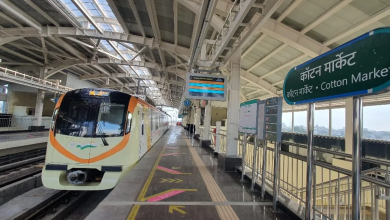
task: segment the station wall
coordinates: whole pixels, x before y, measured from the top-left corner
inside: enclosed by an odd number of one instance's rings
[[[94,88],[98,87],[97,85],[88,81],[78,79],[78,76],[74,75],[75,74],[67,73],[66,75],[62,73],[58,73],[49,78],[50,79],[56,79],[61,80],[60,84],[64,86],[70,87],[75,89],[84,88]]]
[[[211,120],[211,126],[216,126],[216,122],[219,121],[224,121],[222,120],[227,119],[227,109],[222,107],[212,107],[211,115],[212,113]]]

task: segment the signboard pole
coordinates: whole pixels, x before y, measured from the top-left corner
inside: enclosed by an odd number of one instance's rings
[[[276,212],[277,212],[278,191],[278,187],[279,165],[279,154],[280,142],[275,142],[274,151],[274,168],[273,191],[273,211]]]
[[[264,201],[265,197],[265,188],[266,172],[267,156],[267,140],[263,140],[263,157],[262,174],[262,178],[261,193],[261,197]]]
[[[306,201],[305,208],[306,206],[305,215],[305,220],[311,220],[311,210],[312,212],[311,205],[312,194],[313,166],[313,153],[314,123],[314,116],[315,104],[311,102],[308,106],[307,117],[307,131],[308,135],[307,144],[307,170],[306,191]]]
[[[255,175],[257,160],[257,138],[255,135],[254,139],[254,143],[253,156],[252,173],[252,182],[250,190],[253,192],[255,191],[255,183],[256,185],[255,179],[256,181]]]
[[[362,97],[354,97],[353,100],[353,138],[352,161],[352,219],[360,219],[360,211],[361,205],[360,207],[361,202],[360,198],[361,194],[360,190],[361,188],[361,159],[362,143],[361,139],[362,129],[362,113],[363,109],[362,104]]]
[[[246,153],[247,141],[247,135],[248,134],[244,133],[244,137],[242,138],[244,138],[243,142],[242,155],[242,171],[241,180],[239,181],[244,182],[245,182],[244,178],[245,174],[245,165],[246,167],[245,162]]]

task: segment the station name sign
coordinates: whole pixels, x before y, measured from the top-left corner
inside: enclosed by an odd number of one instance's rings
[[[301,104],[340,98],[354,96],[367,95],[383,91],[389,87],[390,83],[390,28],[380,28],[365,34],[324,54],[306,62],[290,70],[285,80],[283,88],[283,93],[285,101],[291,105]]]

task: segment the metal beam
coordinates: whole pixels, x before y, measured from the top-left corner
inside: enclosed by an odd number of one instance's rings
[[[65,57],[63,58],[78,60],[80,59],[76,57],[74,57],[60,53],[51,51],[46,51],[41,48],[37,48],[33,46],[30,46],[18,43],[10,43],[10,45],[17,47],[21,49],[23,48],[31,50],[39,51],[40,52],[44,52],[51,55]],[[51,46],[53,46],[47,40],[46,43],[47,44]]]
[[[13,14],[16,17],[32,27],[38,30],[41,30],[41,24],[37,21],[22,10],[7,0],[1,0],[0,2],[0,6],[2,7]]]
[[[145,0],[147,11],[152,28],[153,34],[157,44],[159,44],[161,40],[160,30],[157,18],[156,10],[155,9],[154,0]],[[159,47],[157,47],[162,65],[164,67],[166,66],[165,57],[163,53]]]
[[[153,38],[148,38],[136,35],[129,34],[118,32],[113,32],[105,31],[103,35],[94,30],[90,29],[86,29],[71,27],[42,27],[42,31],[40,32],[31,28],[3,28],[2,30],[3,32],[13,36],[36,37],[45,36],[68,37],[72,36],[82,38],[102,39],[107,40],[140,44],[148,46],[150,48],[158,48],[164,51],[171,51],[184,56],[189,57],[190,53],[190,49],[185,47],[180,46],[176,46],[173,44],[161,41],[160,43],[156,43]]]
[[[120,14],[117,7],[116,6],[116,5],[113,0],[106,0],[108,4],[121,26],[125,32],[125,33],[129,33],[129,29],[128,29],[127,25]]]
[[[184,82],[180,82],[172,80],[166,80],[166,78],[157,77],[148,75],[139,75],[127,73],[111,73],[109,77],[112,78],[129,78],[147,80],[152,80],[156,81],[160,83],[166,83],[180,86],[184,86],[185,84]],[[89,80],[94,79],[107,78],[107,75],[105,74],[94,74],[92,75],[87,75],[79,76],[79,80]]]
[[[173,0],[173,4],[174,20],[174,44],[177,45],[178,31],[178,4],[177,0]]]
[[[80,11],[88,20],[95,28],[100,34],[103,34],[104,32],[104,30],[99,26],[97,22],[94,21],[94,20],[89,13],[82,3],[78,0],[71,0],[73,3]]]
[[[367,18],[359,22],[351,27],[330,38],[322,44],[325,46],[328,46],[362,29],[382,19],[390,15],[390,6],[388,6],[375,14],[370,16]]]
[[[145,35],[145,31],[142,24],[138,11],[134,2],[134,0],[128,0],[129,3],[136,20],[138,27],[140,30],[143,37],[147,36]]]
[[[142,53],[147,47],[145,46],[140,50],[139,50],[137,54],[131,58],[133,59],[129,60],[132,61]]]
[[[44,17],[54,25],[58,27],[60,26],[58,22],[57,22],[50,16],[40,8],[34,3],[30,0],[24,0],[24,2],[25,2],[35,10],[41,15]]]
[[[83,60],[86,60],[87,59],[84,54],[83,54],[75,48],[62,39],[58,38],[52,38],[52,40],[56,42],[64,48],[69,52],[76,56],[77,57]]]
[[[279,46],[265,56],[261,59],[258,61],[247,70],[247,71],[251,71],[260,65],[273,56],[282,50],[288,45],[285,44],[283,44]]]
[[[8,37],[0,38],[0,46],[6,44],[7,44],[14,41],[25,38],[23,36],[19,36],[15,37],[13,36]]]
[[[338,2],[329,9],[322,14],[314,20],[311,22],[301,30],[301,33],[306,33],[330,17],[338,11],[353,1],[354,0],[342,0]]]
[[[297,7],[305,0],[294,0],[279,16],[277,19],[277,22],[280,22],[286,17]]]
[[[221,42],[217,44],[217,47],[211,58],[212,64],[216,61],[221,54],[226,48],[227,45],[233,36],[236,31],[240,26],[245,17],[251,8],[251,6],[256,1],[254,0],[247,0],[245,1],[240,3],[240,9],[238,13],[236,14],[234,19],[230,24],[228,29],[227,32],[222,34],[222,37]]]
[[[178,2],[179,3],[183,5],[189,9],[196,14],[199,14],[200,10],[200,5],[197,4],[197,3],[187,0],[177,0]],[[218,31],[221,31],[224,23],[223,20],[216,15],[214,15],[211,20],[210,25],[215,29]],[[218,4],[217,5],[218,7]]]
[[[14,25],[21,28],[23,27],[20,23],[11,18],[5,14],[1,12],[0,13],[0,17],[1,17],[7,20]]]
[[[45,75],[44,79],[46,79],[50,77],[58,72],[59,72],[72,66],[73,66],[78,64],[65,64],[63,65],[57,66],[57,67],[48,71]]]
[[[279,71],[287,67],[300,60],[307,55],[303,54],[301,55],[296,57],[279,66],[265,74],[259,77],[262,79]]]
[[[44,64],[36,60],[19,53],[7,48],[3,46],[0,46],[0,49],[8,53],[12,54],[30,62],[35,63],[41,66],[45,65]]]
[[[263,39],[264,41],[264,39],[267,35],[263,33],[263,34],[256,39],[255,42],[254,42],[246,49],[244,53],[243,54],[242,52],[241,59],[243,58],[251,52]]]
[[[261,31],[269,36],[278,40],[306,54],[311,57],[315,57],[330,50],[329,48],[316,41],[309,37],[283,24],[276,22],[275,20],[269,19],[263,27]]]
[[[266,81],[262,79],[261,79],[255,75],[242,69],[241,72],[241,79],[242,79],[250,83],[255,86],[256,86],[265,91],[273,95],[277,95],[278,90],[276,88]]]

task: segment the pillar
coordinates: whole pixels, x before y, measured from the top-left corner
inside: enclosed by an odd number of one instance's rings
[[[205,108],[204,122],[203,127],[204,127],[202,137],[201,143],[201,147],[209,147],[211,146],[210,133],[211,115],[211,103],[209,100]]]
[[[211,103],[209,100],[205,108],[204,126],[204,130],[203,137],[204,140],[210,140],[210,132],[211,116]]]
[[[238,50],[232,57],[230,62],[230,66],[231,70],[229,84],[229,91],[227,117],[227,127],[226,156],[233,156],[237,155],[237,151],[238,141],[234,139],[238,138],[238,125],[239,119],[240,97],[240,66],[241,54]]]
[[[40,89],[38,89],[36,101],[35,110],[35,118],[36,118],[35,122],[35,126],[41,126],[42,124],[42,119],[43,107],[43,103],[45,95],[45,91]]]
[[[34,126],[31,127],[33,131],[34,130],[38,129],[39,130],[43,130],[44,129],[38,128],[38,126],[42,126],[42,122],[43,104],[45,95],[45,91],[41,89],[38,89],[36,101],[35,110],[35,121]],[[43,79],[45,76],[47,69],[48,68],[44,67],[40,69],[39,76],[40,79]],[[35,126],[37,127],[34,127]]]
[[[352,98],[347,98],[345,104],[345,153],[350,154],[352,155],[353,135],[353,98],[351,97]]]
[[[194,138],[199,138],[200,136],[200,128],[199,130],[200,125],[201,113],[201,109],[198,105],[195,109],[195,118],[194,122],[195,130]]]
[[[228,89],[229,89],[228,96],[227,119],[227,123],[226,150],[226,154],[218,154],[218,168],[226,172],[236,172],[236,167],[241,165],[242,161],[241,157],[238,157],[237,154],[238,141],[235,139],[239,137],[238,136],[239,108],[240,108],[240,70],[241,52],[239,49],[232,57],[230,61],[230,73]]]

